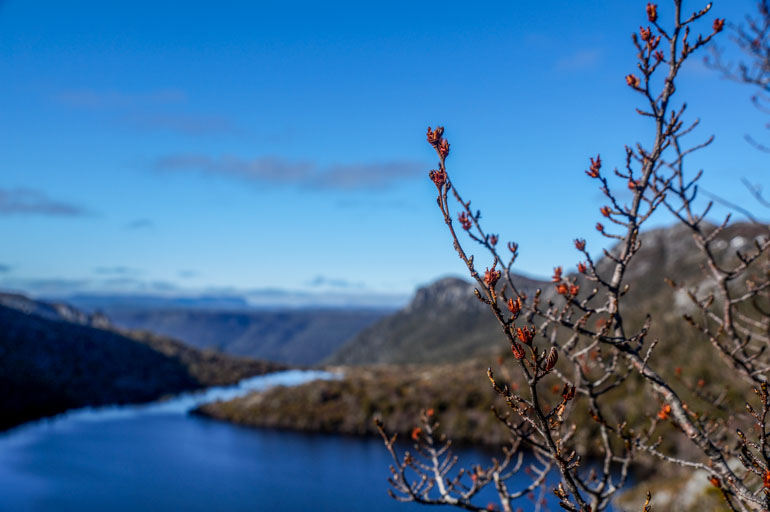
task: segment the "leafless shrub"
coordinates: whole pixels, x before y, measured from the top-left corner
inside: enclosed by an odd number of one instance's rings
[[[554,270],[553,288],[527,297],[515,288],[510,272],[517,255],[517,245],[511,242],[501,250],[497,235],[489,234],[481,225],[480,216],[454,186],[445,164],[451,149],[442,128],[428,129],[427,138],[439,156],[438,168],[429,173],[438,190],[437,203],[456,251],[477,284],[476,297],[489,307],[512,351],[516,368],[527,385],[518,387],[501,382],[488,370],[491,386],[507,405],[506,412],[494,411],[511,436],[510,446],[487,467],[456,469],[458,461],[449,454],[449,444],[436,433],[437,423],[431,410],[424,413],[412,436],[417,454],[397,455],[393,440],[379,427],[393,460],[391,483],[395,499],[426,504],[445,504],[468,510],[497,510],[498,505],[485,507],[472,501],[482,487],[491,486],[496,490],[500,510],[512,512],[515,500],[545,485],[548,472],[555,471],[560,481],[553,490],[565,511],[604,511],[626,481],[632,462],[641,455],[686,468],[705,471],[732,511],[770,510],[770,452],[767,421],[770,403],[766,380],[770,362],[767,352],[770,341],[770,283],[767,256],[770,238],[756,240],[750,251],[736,251],[732,258],[721,258],[713,245],[730,220],[714,226],[705,220],[712,203],[697,211],[695,205],[701,173],[686,173],[687,156],[709,144],[712,138],[689,145],[684,140],[698,126],[698,120],[685,122],[685,105],[673,105],[678,75],[684,62],[711,41],[724,28],[724,19],[706,20],[712,4],[688,16],[682,12],[682,0],[673,0],[673,19],[659,19],[657,4],[646,5],[648,25],[633,35],[638,71],[625,76],[626,85],[638,93],[644,106],[636,111],[649,120],[654,142],[648,148],[640,143],[625,148],[624,165],[606,174],[600,157],[591,158],[587,176],[597,182],[608,203],[599,211],[604,219],[595,228],[616,247],[606,251],[603,266],[593,260],[583,239],[573,241],[581,256],[577,274],[567,275],[560,266]],[[640,327],[629,321],[628,285],[623,282],[629,265],[640,249],[640,229],[661,206],[687,227],[704,259],[704,270],[714,286],[701,292],[690,283],[669,283],[687,295],[697,311],[683,319],[716,353],[724,364],[724,382],[700,383],[694,390],[656,369],[652,355],[656,345],[678,341],[648,338],[654,319],[649,315]],[[653,410],[631,425],[607,396],[623,390],[633,380],[641,381]],[[600,460],[590,468],[574,440],[577,430],[590,426],[598,433]],[[533,453],[529,484],[512,490],[505,482],[523,466],[522,450]],[[740,390],[753,388],[756,396],[736,407],[721,394],[709,391],[734,386]],[[482,273],[466,246],[465,236],[488,253],[492,263]],[[663,439],[680,435],[691,446],[692,457],[667,448]],[[562,394],[556,401],[544,392],[558,384]],[[629,203],[619,199],[618,187],[632,193]],[[702,399],[695,405],[684,402],[689,392]],[[695,35],[698,26],[708,24],[708,35]],[[766,88],[770,82],[758,75],[756,79]],[[649,497],[639,510],[651,510]]]
[[[717,46],[711,47],[711,56],[705,58],[706,64],[719,71],[727,78],[756,86],[758,91],[752,98],[753,105],[762,112],[770,114],[770,0],[759,0],[757,4],[757,12],[753,15],[747,15],[742,23],[729,25],[730,39],[742,54],[743,58],[737,62],[732,62],[726,59],[723,51]],[[761,151],[770,152],[770,148],[747,135],[746,139],[754,146]],[[764,202],[760,195],[759,200]]]

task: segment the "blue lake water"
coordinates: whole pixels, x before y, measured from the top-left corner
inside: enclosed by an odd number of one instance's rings
[[[253,511],[270,510],[293,511],[413,511],[422,507],[397,503],[387,496],[390,457],[378,439],[306,434],[245,428],[187,414],[197,404],[279,384],[296,384],[319,377],[331,378],[328,373],[291,371],[250,379],[233,388],[220,388],[142,406],[126,406],[78,411],[20,427],[0,435],[0,511],[138,511],[161,510],[205,511]],[[465,468],[475,462],[487,462],[490,456],[470,449],[461,453]],[[478,501],[483,505],[492,500],[489,493]],[[525,501],[520,506],[529,511],[531,504]]]

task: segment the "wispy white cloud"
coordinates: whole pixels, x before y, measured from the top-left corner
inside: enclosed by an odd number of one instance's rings
[[[140,270],[135,268],[124,266],[111,266],[107,267],[101,266],[103,267],[97,267],[93,269],[93,273],[100,275],[134,275],[141,274]]]
[[[132,113],[124,118],[124,122],[130,126],[142,131],[161,131],[193,136],[234,135],[241,132],[234,122],[223,116],[186,113],[162,113],[155,112],[151,113]]]
[[[44,192],[34,189],[23,188],[13,189],[6,189],[0,188],[0,215],[37,215],[60,216],[80,216],[88,214],[88,211],[82,206],[60,200],[53,199],[47,196]]]
[[[338,289],[361,288],[365,287],[364,283],[360,282],[354,282],[340,278],[332,278],[320,275],[318,275],[305,284],[312,288],[334,288]]]
[[[375,190],[389,187],[401,182],[415,179],[423,175],[425,168],[424,163],[404,160],[353,164],[337,164],[324,167],[310,161],[294,160],[273,156],[245,159],[233,156],[225,156],[217,158],[199,154],[180,154],[166,156],[158,159],[154,164],[155,170],[169,172],[196,172],[276,185],[292,185],[315,189],[360,190],[364,189]]]
[[[150,220],[145,218],[141,218],[132,221],[124,225],[124,229],[131,230],[150,229],[154,227],[154,223]]]
[[[603,55],[602,51],[598,49],[580,49],[557,60],[555,64],[555,69],[562,72],[571,71],[581,71],[596,68],[601,62]]]

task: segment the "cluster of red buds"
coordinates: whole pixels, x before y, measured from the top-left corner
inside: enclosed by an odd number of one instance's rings
[[[516,334],[519,340],[520,340],[527,345],[531,345],[533,339],[536,332],[534,327],[528,327],[524,326],[526,327],[516,329]]]
[[[725,21],[726,20],[718,18],[714,20],[713,25],[712,27],[715,33],[721,32],[724,27]]]
[[[657,414],[657,415],[660,420],[664,420],[668,419],[671,413],[672,407],[668,404],[664,404],[661,408]]]
[[[450,146],[447,140],[443,138],[444,128],[439,125],[434,131],[428,126],[427,133],[427,140],[437,151],[443,160],[448,156],[449,152]]]
[[[501,277],[501,273],[499,270],[495,270],[494,265],[492,269],[487,268],[485,272],[484,281],[489,289],[493,290],[496,284]]]
[[[574,242],[575,248],[580,251],[584,251],[585,249],[586,243],[585,239],[575,239]]]
[[[442,139],[438,147],[438,151],[441,157],[444,159],[448,156],[450,147],[450,145],[446,139]]]
[[[650,28],[648,26],[646,29],[640,26],[640,36],[641,40],[645,42],[647,46],[648,51],[651,52],[657,48],[660,42],[661,36],[654,37]]]
[[[554,268],[554,273],[552,277],[552,281],[555,285],[556,290],[559,295],[570,297],[576,297],[579,292],[580,288],[573,280],[565,280],[563,276],[563,268],[560,266]],[[574,241],[576,246],[579,250],[585,249],[585,241],[580,239]]]
[[[439,146],[443,136],[444,128],[438,125],[435,130],[432,130],[431,127],[428,127],[427,132],[427,139],[429,143],[435,147]]]
[[[598,178],[602,163],[601,160],[600,155],[597,155],[596,159],[590,158],[591,163],[589,171],[585,171],[588,176],[592,178]]]
[[[580,289],[579,285],[567,283],[568,282],[564,282],[556,285],[556,290],[558,294],[563,296],[574,297],[578,294]]]
[[[524,358],[526,354],[525,354],[524,350],[518,343],[514,342],[512,342],[511,349],[514,356],[517,360],[520,360]]]
[[[471,229],[472,225],[472,222],[469,216],[468,216],[466,212],[460,212],[462,213],[458,214],[458,219],[461,224],[462,228],[467,231]]]
[[[648,16],[648,20],[652,23],[655,23],[657,19],[657,5],[652,3],[648,3],[646,7],[646,11]]]
[[[635,89],[639,88],[641,83],[639,78],[637,77],[633,74],[628,74],[625,78],[626,81],[629,86]]]
[[[446,172],[443,168],[438,170],[432,170],[429,172],[429,176],[436,186],[440,190],[448,178]]]
[[[513,298],[509,298],[507,303],[507,307],[510,312],[515,316],[519,314],[522,308],[522,302],[520,297],[515,300]]]

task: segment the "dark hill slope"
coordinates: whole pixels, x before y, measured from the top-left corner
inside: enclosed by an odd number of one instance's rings
[[[78,407],[154,400],[162,396],[212,385],[232,383],[246,377],[283,369],[282,365],[203,352],[190,348],[179,342],[145,333],[121,333],[113,330],[92,327],[80,317],[74,322],[26,313],[17,309],[0,306],[0,388],[4,391],[0,397],[0,429],[5,429],[23,422]]]

